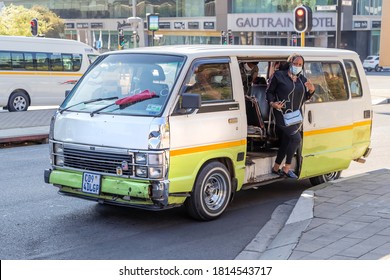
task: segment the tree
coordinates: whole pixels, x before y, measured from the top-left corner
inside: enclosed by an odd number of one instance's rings
[[[34,18],[38,18],[38,34],[47,37],[56,38],[60,38],[64,33],[64,21],[58,17],[55,13],[44,7],[40,6],[33,6],[30,10],[22,6],[16,6],[11,4],[11,5],[4,7],[0,12],[0,35],[11,35],[28,36],[32,36],[31,31],[30,25],[30,21]]]

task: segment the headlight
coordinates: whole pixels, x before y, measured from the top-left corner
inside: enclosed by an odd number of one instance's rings
[[[55,156],[55,165],[58,166],[63,166],[64,164],[64,157],[62,156]]]
[[[150,167],[149,170],[149,178],[154,179],[159,179],[163,177],[163,168],[161,167]]]
[[[147,164],[147,154],[143,153],[136,153],[135,158],[135,163],[138,164]]]
[[[136,176],[138,177],[147,178],[147,167],[145,166],[137,166],[136,169]]]
[[[64,151],[63,149],[63,145],[59,143],[54,143],[54,147],[53,150],[55,154],[60,154],[62,155]]]
[[[163,164],[163,158],[162,154],[149,154],[149,165],[159,165]]]

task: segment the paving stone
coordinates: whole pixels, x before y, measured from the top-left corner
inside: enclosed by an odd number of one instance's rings
[[[359,258],[368,253],[387,243],[389,240],[388,236],[382,236],[376,235],[370,237],[355,245],[339,253],[339,255],[342,255],[352,257]]]

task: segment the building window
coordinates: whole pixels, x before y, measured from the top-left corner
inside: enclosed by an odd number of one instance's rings
[[[354,15],[381,15],[382,13],[382,0],[355,0],[357,1],[353,1],[354,9]]]

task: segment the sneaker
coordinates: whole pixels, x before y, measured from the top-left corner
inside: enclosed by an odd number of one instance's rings
[[[281,170],[280,169],[277,171],[275,171],[272,167],[271,172],[271,173],[276,175],[281,176],[283,175]]]
[[[287,172],[286,172],[282,170],[283,175],[289,178],[296,179],[298,179],[298,176],[291,170],[290,170]]]

